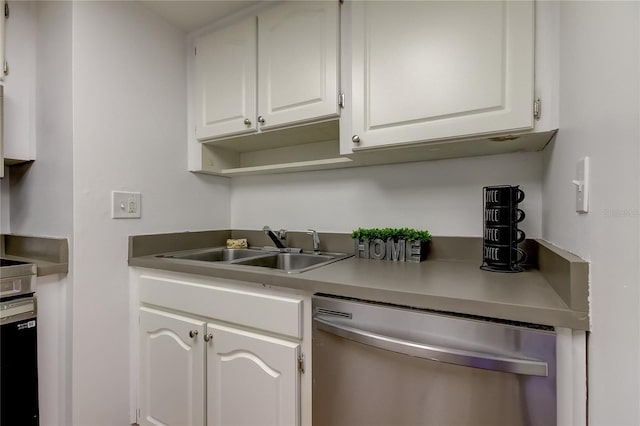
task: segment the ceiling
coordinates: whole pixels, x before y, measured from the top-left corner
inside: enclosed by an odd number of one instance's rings
[[[259,0],[174,0],[167,1],[159,0],[140,0],[141,4],[163,17],[166,21],[187,33],[191,32],[213,22],[259,2]]]

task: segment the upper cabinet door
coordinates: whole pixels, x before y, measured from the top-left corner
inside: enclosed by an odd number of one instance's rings
[[[5,51],[5,18],[6,20],[5,14],[6,0],[0,0],[0,81],[4,80]]]
[[[300,1],[286,2],[269,9],[258,16],[258,70],[258,114],[262,117],[260,128],[267,128],[338,116],[338,103],[339,5],[337,1]]]
[[[354,149],[396,144],[475,136],[499,132],[529,129],[533,127],[534,43],[534,2],[525,1],[357,1],[352,3],[352,132],[357,144],[352,144]]]
[[[251,17],[203,36],[196,40],[195,63],[196,83],[195,92],[196,139],[203,140],[229,135],[254,132],[257,128],[256,123],[256,17]]]

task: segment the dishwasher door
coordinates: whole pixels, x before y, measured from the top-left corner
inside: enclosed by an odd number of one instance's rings
[[[555,334],[551,328],[533,328],[440,314],[421,310],[320,296],[313,296],[313,372],[312,405],[314,426],[374,426],[429,425],[502,426],[533,425],[550,426],[556,424],[556,405]]]

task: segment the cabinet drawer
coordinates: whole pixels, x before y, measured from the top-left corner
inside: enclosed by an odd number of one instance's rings
[[[227,287],[213,281],[209,284],[199,283],[141,274],[139,283],[140,299],[141,303],[147,303],[214,319],[263,330],[300,339],[302,338],[302,308],[303,304],[301,299],[253,292],[242,289]]]

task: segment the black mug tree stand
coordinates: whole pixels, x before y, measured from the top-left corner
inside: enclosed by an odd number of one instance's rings
[[[483,262],[479,269],[495,272],[510,273],[523,272],[523,268],[518,264],[525,259],[519,259],[520,255],[518,248],[517,206],[519,202],[518,197],[514,195],[514,189],[518,191],[518,186],[514,187],[505,185],[501,186],[483,187]],[[508,232],[509,238],[509,242],[508,246],[498,245],[487,240],[487,190],[498,189],[512,188],[508,193],[508,202],[500,202],[500,207],[509,206],[509,219],[508,224],[501,223],[500,227]],[[502,260],[492,259],[492,253],[502,250],[508,250],[508,256]]]

